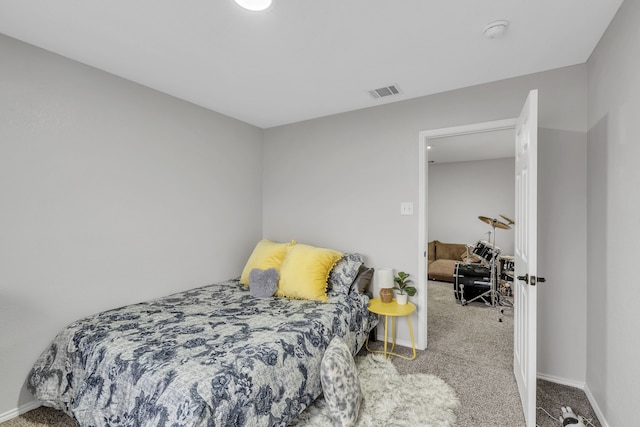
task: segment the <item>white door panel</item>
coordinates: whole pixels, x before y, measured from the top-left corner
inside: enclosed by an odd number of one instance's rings
[[[537,290],[535,285],[537,272],[537,124],[538,95],[537,90],[532,90],[529,94],[516,125],[516,192],[515,249],[514,312],[514,372],[519,390],[527,427],[536,427],[536,388]]]

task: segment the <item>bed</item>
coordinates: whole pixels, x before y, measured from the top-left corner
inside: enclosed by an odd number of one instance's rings
[[[84,426],[287,426],[321,394],[320,365],[324,351],[334,336],[341,336],[355,356],[377,321],[367,310],[369,298],[354,286],[347,292],[329,292],[326,302],[277,297],[259,298],[252,296],[248,287],[235,279],[104,312],[76,321],[60,332],[34,365],[28,380],[28,388],[43,405],[62,410]]]

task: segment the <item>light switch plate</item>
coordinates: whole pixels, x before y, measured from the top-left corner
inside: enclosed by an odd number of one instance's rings
[[[413,215],[413,202],[401,202],[400,210],[401,215]]]

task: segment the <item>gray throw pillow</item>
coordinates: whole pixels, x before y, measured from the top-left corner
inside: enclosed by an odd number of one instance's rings
[[[326,404],[336,426],[347,427],[355,426],[358,418],[361,401],[361,389],[356,364],[348,347],[340,337],[334,337],[326,350],[321,363],[321,381]]]
[[[274,268],[263,270],[255,268],[249,273],[249,284],[250,294],[255,297],[260,298],[270,297],[274,295],[277,289],[279,278],[279,272]]]
[[[372,268],[362,265],[359,270],[358,274],[353,282],[352,289],[358,290],[356,291],[362,294],[369,290],[370,285],[373,278],[374,272],[374,268]]]
[[[346,253],[335,265],[329,274],[328,286],[331,290],[331,295],[346,295],[348,294],[352,284],[358,273],[360,267],[363,263],[362,255],[353,253]]]

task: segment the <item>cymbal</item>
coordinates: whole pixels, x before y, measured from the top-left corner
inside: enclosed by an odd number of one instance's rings
[[[489,218],[484,216],[479,216],[478,218],[482,221],[494,227],[503,229],[507,229],[507,230],[511,228],[510,226],[496,219]]]
[[[509,225],[511,225],[515,224],[515,221],[512,219],[506,216],[507,215],[500,214],[501,217],[506,220]]]

